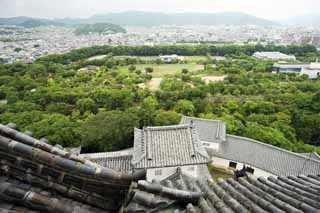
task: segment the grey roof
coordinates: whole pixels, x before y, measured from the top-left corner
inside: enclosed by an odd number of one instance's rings
[[[132,171],[132,167],[131,163],[133,152],[133,148],[114,152],[92,153],[94,154],[83,154],[79,155],[94,162],[104,167],[110,168],[119,171],[127,172],[131,172]]]
[[[311,158],[316,160],[320,160],[320,155],[316,152],[312,152],[308,153],[299,153],[299,154],[304,156],[308,158]]]
[[[220,144],[219,150],[211,150],[213,156],[215,156],[243,163],[256,167],[273,174],[277,176],[298,176],[299,174],[310,175],[320,174],[320,161],[295,153],[273,146],[257,141],[247,138],[230,135],[227,135],[226,141]]]
[[[197,135],[193,127],[189,125],[179,125],[175,126],[153,127],[147,127],[142,130],[135,129],[134,152],[132,162],[134,168],[154,168],[186,165],[203,164],[210,162],[210,160]]]
[[[86,204],[85,203],[60,194],[55,191],[39,185],[21,181],[21,180],[5,176],[6,175],[0,175],[0,188],[2,189],[7,188],[8,194],[6,194],[6,190],[0,193],[1,198],[0,201],[0,212],[12,213],[19,212],[28,212],[32,213],[49,212],[68,212],[89,213],[106,212],[99,208]],[[27,199],[19,200],[12,200],[14,193],[9,194],[9,189],[13,191],[18,192],[25,195]],[[40,202],[35,199],[42,197],[42,199]],[[77,195],[87,196],[87,194],[79,194]],[[48,203],[43,203],[44,200]]]
[[[191,117],[183,116],[181,119],[180,124],[191,124],[194,126],[201,141],[206,142],[218,142],[225,141],[226,133],[226,126],[224,122],[217,120],[204,119]]]
[[[80,156],[74,155],[63,150],[64,147],[54,146],[13,129],[15,126],[8,126],[0,124],[0,209],[9,209],[10,211],[29,212],[35,211],[44,212],[118,212],[132,182],[136,180],[144,179],[146,174],[144,170],[136,172],[119,172],[106,167],[100,166],[95,163]]]
[[[153,181],[152,183],[143,181],[138,183],[131,188],[131,196],[129,200],[125,205],[125,209],[129,212],[185,212],[202,213],[220,212],[224,213],[243,212],[251,212],[255,213],[260,212],[312,212],[317,213],[320,209],[320,176],[278,177],[261,178],[255,179],[251,177],[247,177],[236,179],[231,178],[226,180],[220,178],[217,182],[211,180],[201,179],[195,179],[178,171],[176,173],[165,180],[160,182]]]

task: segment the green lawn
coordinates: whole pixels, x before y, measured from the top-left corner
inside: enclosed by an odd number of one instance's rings
[[[180,59],[184,61],[186,61],[190,63],[196,63],[200,61],[204,61],[208,59],[207,56],[179,56]],[[122,59],[129,58],[139,58],[139,59],[148,61],[149,60],[155,60],[159,58],[159,56],[114,56],[114,58]]]
[[[154,70],[152,74],[153,77],[162,77],[166,75],[172,75],[178,73],[179,73],[185,68],[189,70],[189,72],[191,72],[201,70],[204,68],[203,65],[191,64],[164,64],[160,65],[154,64],[146,64],[142,65],[135,65],[137,70],[139,70],[144,71],[146,67],[152,67]],[[123,66],[125,67],[119,67],[119,69],[124,70],[128,70],[128,66]]]
[[[154,60],[160,57],[156,56],[115,56],[113,57],[119,59],[134,58],[139,58],[139,59],[148,61],[149,60]]]
[[[206,61],[208,58],[205,56],[183,56],[185,61],[191,62]]]

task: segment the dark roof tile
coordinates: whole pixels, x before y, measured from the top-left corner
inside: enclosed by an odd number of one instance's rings
[[[190,125],[178,125],[176,126],[152,127],[147,127],[142,130],[135,130],[135,138],[133,158],[132,161],[133,167],[137,169],[142,168],[152,168],[167,167],[198,164],[205,164],[211,161],[210,160],[204,148],[203,148],[195,131]]]

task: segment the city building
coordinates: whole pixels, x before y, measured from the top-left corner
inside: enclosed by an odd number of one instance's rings
[[[310,78],[308,79],[315,79],[319,78],[320,74],[320,63],[294,63],[282,62],[278,62],[273,65],[274,71],[286,73],[293,73],[301,75],[306,75]]]
[[[280,52],[256,52],[253,54],[253,58],[254,57],[258,59],[262,59],[275,60],[296,60],[296,57],[294,55],[290,55],[284,54]]]
[[[320,78],[320,63],[311,63],[309,67],[303,68],[302,69],[300,74],[303,75],[309,75],[307,76],[311,79],[315,79]]]
[[[174,60],[178,60],[179,59],[178,55],[174,54],[172,55],[161,55],[159,56],[161,60],[162,60],[167,63],[169,63],[173,61]]]
[[[302,36],[301,40],[303,44],[307,44],[312,45],[318,48],[320,47],[320,33],[307,33]]]
[[[303,67],[304,68],[308,68],[310,65],[310,63],[299,63],[281,62],[276,62],[278,63],[274,63],[273,68],[274,71],[278,72],[289,73],[293,73],[300,74]]]

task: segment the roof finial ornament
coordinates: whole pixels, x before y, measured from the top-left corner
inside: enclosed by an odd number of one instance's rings
[[[194,126],[194,122],[192,118],[190,122],[190,127],[193,128]]]
[[[177,169],[177,173],[180,174],[181,174],[182,170],[181,167],[178,167]]]

